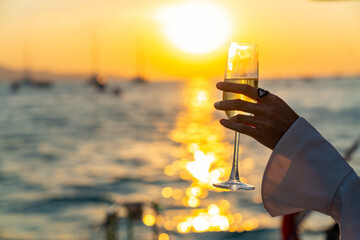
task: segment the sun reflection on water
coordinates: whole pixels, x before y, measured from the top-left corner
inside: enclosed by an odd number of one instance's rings
[[[214,117],[214,111],[213,104],[216,94],[213,83],[205,79],[200,78],[189,82],[184,90],[182,95],[184,108],[178,116],[174,130],[170,133],[169,138],[181,145],[177,160],[164,168],[164,173],[168,176],[177,176],[191,184],[187,189],[177,189],[169,187],[163,188],[161,193],[163,198],[176,200],[180,201],[183,206],[191,209],[171,217],[165,217],[163,226],[165,230],[171,231],[175,230],[180,233],[215,231],[227,231],[236,232],[249,231],[257,228],[260,224],[255,218],[243,220],[243,216],[239,213],[232,213],[230,210],[231,206],[230,202],[225,199],[215,202],[209,203],[207,198],[207,205],[201,201],[208,196],[208,191],[227,191],[212,187],[212,183],[226,180],[230,173],[231,164],[227,160],[231,158],[232,146],[224,140],[225,131]],[[255,167],[255,161],[249,158],[242,160],[243,170],[249,172]],[[240,152],[243,150],[240,146]]]

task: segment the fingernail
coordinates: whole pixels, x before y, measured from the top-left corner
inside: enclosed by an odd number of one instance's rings
[[[229,120],[225,119],[221,119],[220,122],[222,125],[227,124],[225,123]]]
[[[220,104],[219,102],[215,102],[214,105],[215,108],[219,108]]]
[[[222,83],[223,85],[223,82],[219,82],[216,84],[216,88],[217,86],[218,88],[221,87]]]

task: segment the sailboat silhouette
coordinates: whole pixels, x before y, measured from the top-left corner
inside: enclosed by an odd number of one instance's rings
[[[22,86],[26,86],[36,88],[47,89],[53,86],[52,82],[48,80],[42,80],[36,79],[32,77],[32,72],[30,69],[29,58],[30,60],[28,49],[26,45],[24,45],[23,52],[23,71],[22,76],[21,78],[14,81],[10,84],[10,88],[12,92],[17,92],[21,87]]]
[[[147,83],[143,73],[142,72],[144,69],[144,53],[142,45],[140,42],[140,40],[137,41],[136,52],[136,77],[132,79],[132,82],[135,83]]]
[[[98,90],[103,91],[106,89],[107,84],[107,80],[105,76],[98,74],[99,70],[98,71],[99,65],[99,50],[98,35],[96,31],[92,29],[90,39],[91,43],[90,43],[91,63],[91,69],[92,73],[90,77],[87,82],[91,85],[97,88]]]

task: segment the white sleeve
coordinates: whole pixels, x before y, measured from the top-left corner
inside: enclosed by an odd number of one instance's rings
[[[360,239],[359,234],[354,232],[360,229],[360,179],[353,170],[331,144],[321,136],[317,130],[303,118],[299,118],[288,130],[280,140],[276,146],[269,160],[264,173],[262,185],[262,196],[265,209],[273,216],[288,214],[297,212],[306,209],[317,211],[332,216],[336,222],[340,224],[342,239]]]
[[[347,176],[341,184],[339,188],[334,197],[331,211],[331,215],[340,226],[341,239],[345,240],[350,239],[354,240],[356,239],[360,239],[359,228],[360,230],[360,179],[353,170]]]

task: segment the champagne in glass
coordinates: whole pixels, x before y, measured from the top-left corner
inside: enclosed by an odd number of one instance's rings
[[[258,86],[258,52],[257,45],[245,43],[236,43],[232,42],[229,48],[227,62],[225,70],[225,82],[229,82],[243,84],[247,84],[257,88]],[[240,181],[238,165],[238,154],[239,150],[240,134],[239,132],[235,132],[235,139],[233,163],[230,177],[228,181],[213,184],[213,186],[220,188],[232,190],[255,190],[254,186],[244,183]],[[223,92],[223,100],[241,99],[242,100],[252,102],[256,102],[245,95],[229,92]],[[251,115],[251,113],[233,110],[226,111],[226,115],[230,118],[239,114],[247,115]]]
[[[225,78],[224,81],[227,82],[242,84],[247,84],[253,87],[257,88],[258,86],[258,78],[246,77],[248,78],[243,77],[245,78]],[[223,100],[241,99],[242,100],[250,102],[255,102],[254,100],[244,95],[236,93],[228,92],[223,92]],[[233,110],[227,110],[226,113],[227,117],[230,118],[238,114],[248,115],[250,114],[245,112]]]

